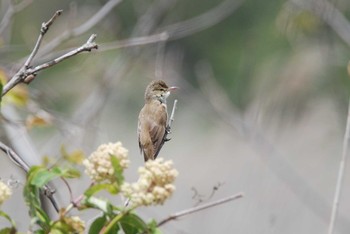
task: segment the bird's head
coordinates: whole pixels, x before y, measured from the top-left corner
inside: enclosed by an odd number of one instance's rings
[[[145,93],[145,100],[148,101],[156,99],[163,103],[166,103],[166,99],[170,94],[171,91],[176,89],[178,88],[174,86],[172,87],[168,87],[168,85],[162,80],[154,80],[156,81],[152,81],[147,87]]]

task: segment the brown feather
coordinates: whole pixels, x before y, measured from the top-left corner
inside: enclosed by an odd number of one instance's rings
[[[171,90],[177,87],[168,87],[164,81],[160,80],[155,80],[150,83],[147,87],[145,93],[145,105],[141,110],[139,115],[138,130],[138,140],[140,151],[143,155],[146,162],[148,159],[154,160],[162,145],[162,142],[165,135],[167,120],[167,114],[166,99],[169,95]]]
[[[139,147],[141,152],[144,156],[145,161],[150,159],[154,160],[155,159],[154,155],[158,150],[165,133],[166,126],[167,120],[167,116],[166,105],[161,103],[157,100],[153,100],[150,102],[145,104],[145,105],[140,112],[139,116],[138,131],[138,135]]]

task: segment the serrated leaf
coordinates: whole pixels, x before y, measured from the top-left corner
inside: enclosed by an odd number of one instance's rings
[[[127,234],[133,234],[144,233],[148,233],[148,227],[146,223],[138,216],[137,215],[132,213],[128,213],[127,215],[126,213],[120,221],[120,223],[124,232]]]
[[[54,167],[50,170],[43,168],[37,172],[30,182],[32,186],[33,185],[40,188],[42,187],[50,181],[58,177],[73,178],[79,177],[80,176],[80,172],[78,170],[70,168],[65,168],[63,169],[59,167]]]
[[[91,234],[100,233],[101,229],[103,228],[106,223],[107,220],[105,216],[102,216],[96,219],[95,220],[91,225],[88,233]],[[117,233],[116,231],[115,233]]]
[[[113,184],[96,184],[87,189],[84,194],[85,196],[89,197],[102,190],[105,190],[112,194],[117,194],[119,191],[119,186],[115,183],[111,183]]]
[[[39,171],[32,180],[31,183],[31,185],[36,186],[36,187],[41,188],[50,181],[57,177],[58,177],[57,173],[53,172],[54,171],[49,171],[45,169],[40,171]]]
[[[109,215],[107,216],[113,215],[113,206],[109,201],[103,200],[92,196],[85,198],[82,202],[82,204],[88,207],[92,207],[100,210],[104,212],[104,214]]]

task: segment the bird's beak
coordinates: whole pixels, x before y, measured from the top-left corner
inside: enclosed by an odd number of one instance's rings
[[[174,86],[171,87],[170,88],[169,86],[168,91],[172,91],[180,88],[177,88],[179,87]]]

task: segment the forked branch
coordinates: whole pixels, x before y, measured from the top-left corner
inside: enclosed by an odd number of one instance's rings
[[[95,44],[96,34],[92,34],[86,43],[76,49],[70,51],[63,55],[48,62],[39,65],[32,68],[31,64],[34,58],[38,51],[44,36],[54,22],[57,17],[62,14],[62,10],[58,10],[48,21],[43,23],[41,27],[40,34],[34,47],[31,53],[28,58],[24,64],[19,70],[9,81],[9,82],[4,85],[2,95],[3,96],[14,87],[18,84],[23,82],[28,83],[34,79],[37,72],[57,64],[62,61],[73,56],[85,51],[89,51],[89,52],[93,49],[97,49],[99,45]]]

